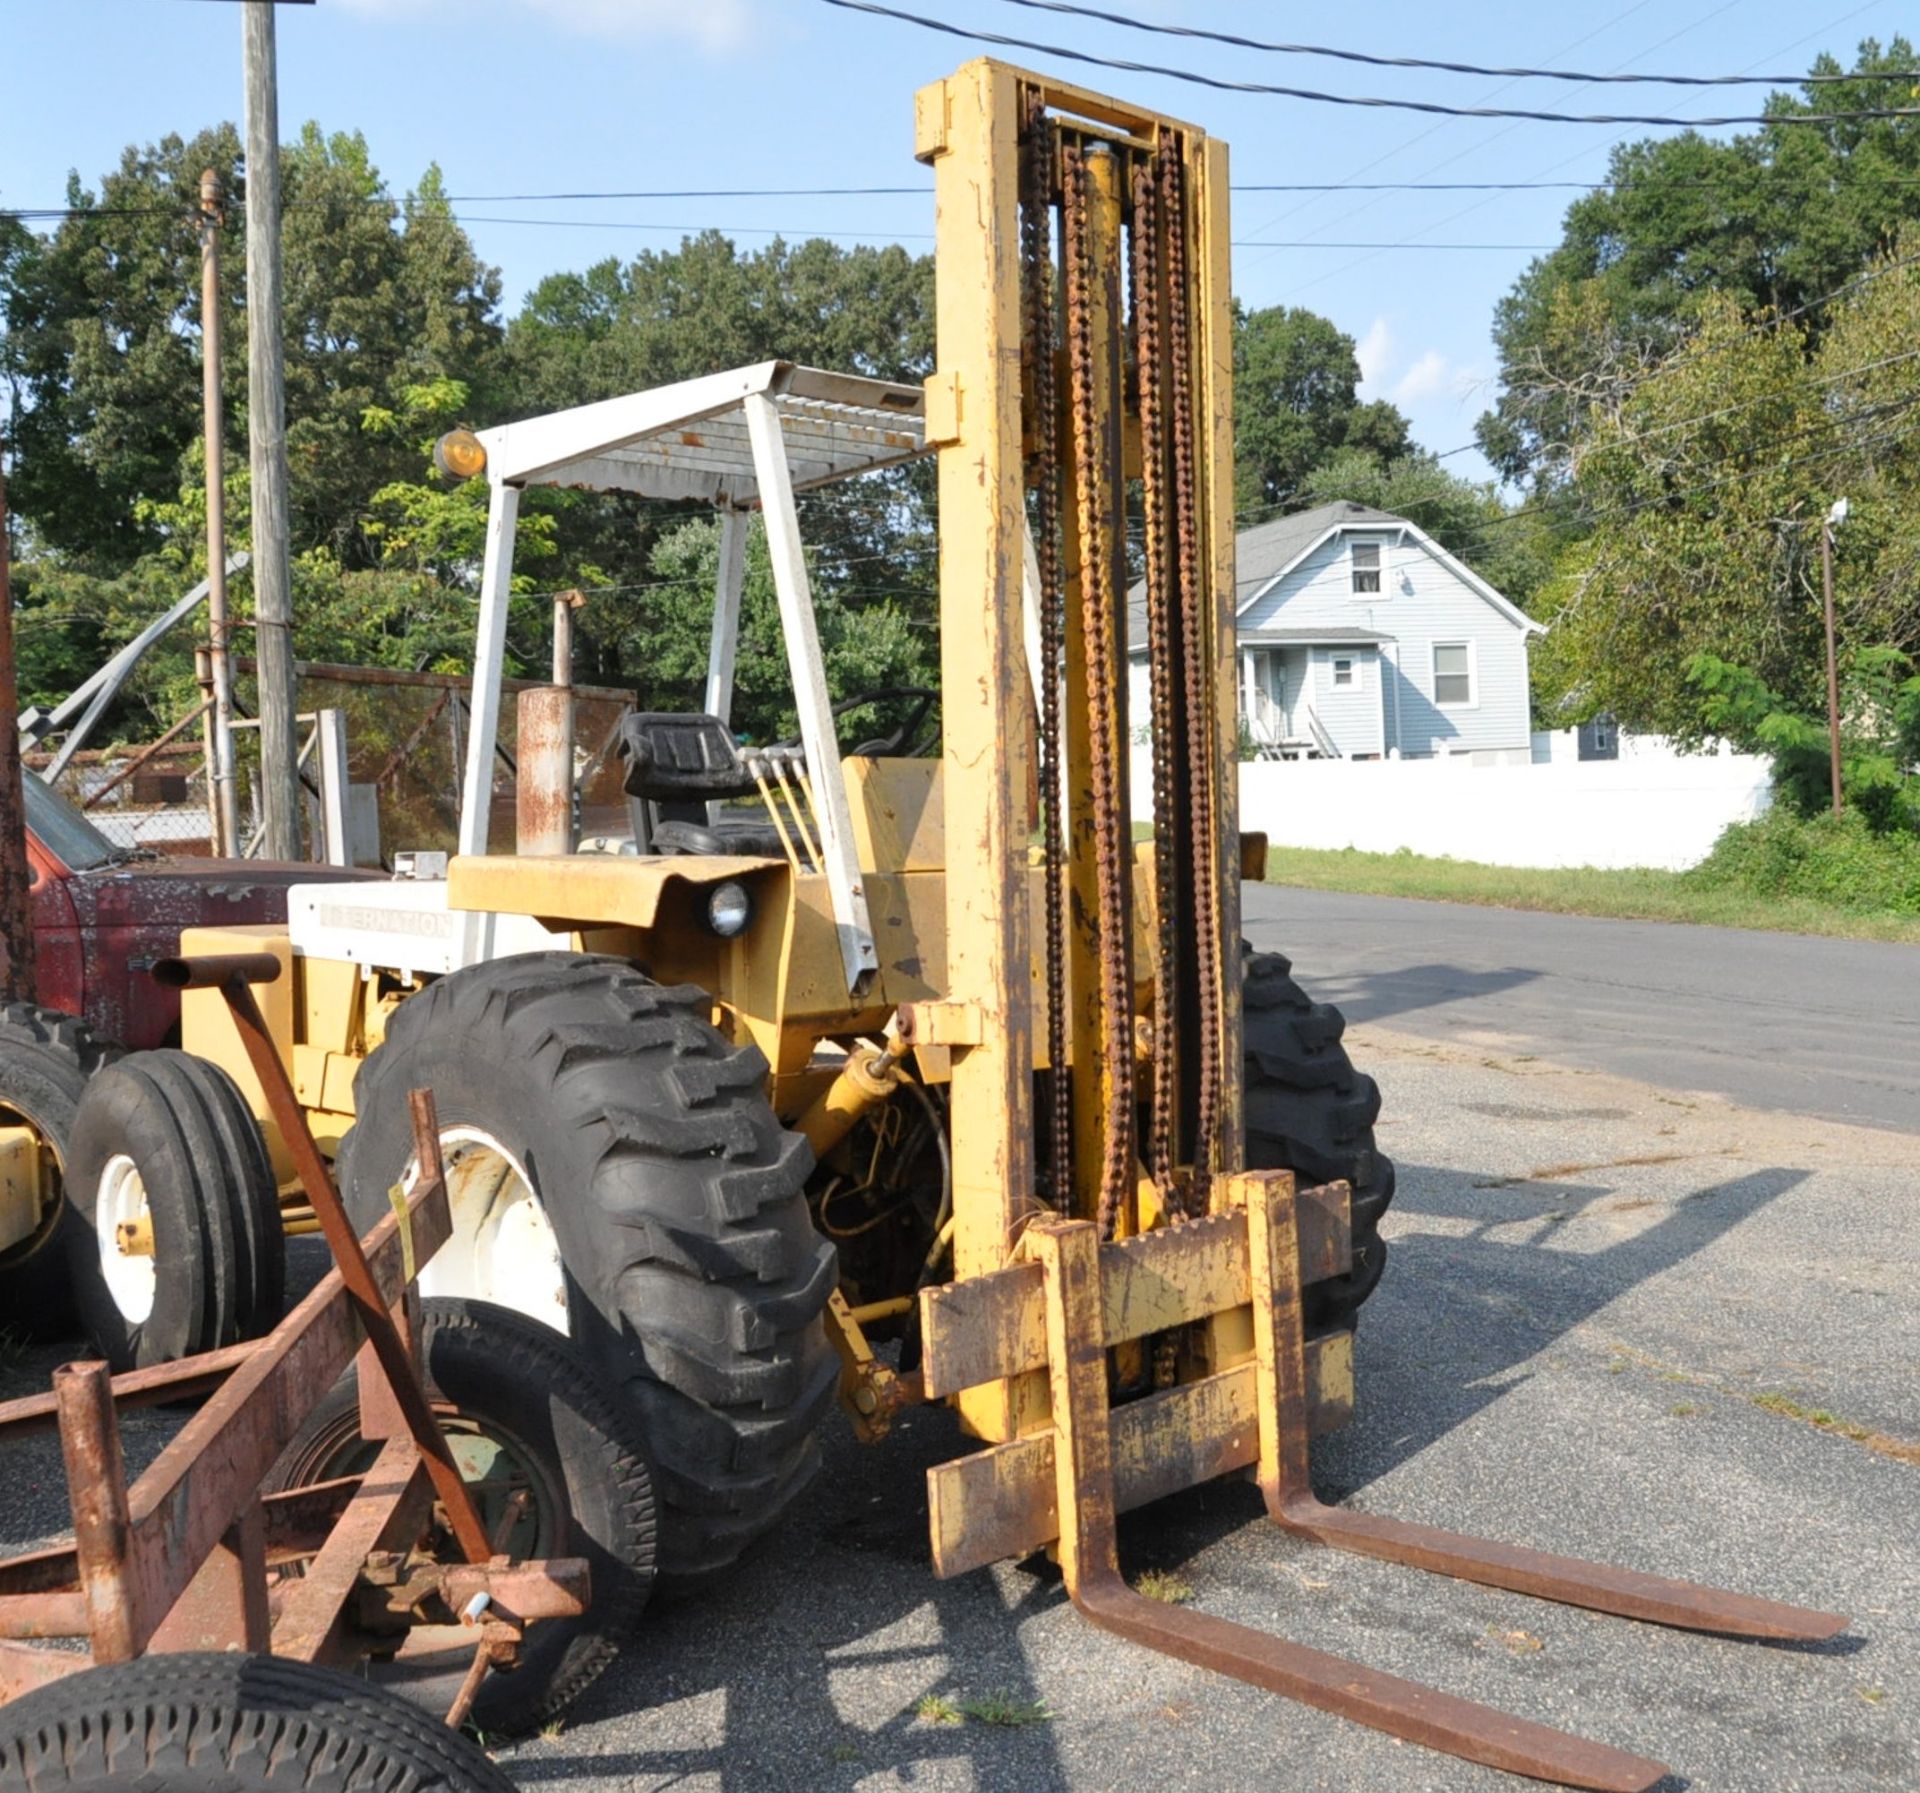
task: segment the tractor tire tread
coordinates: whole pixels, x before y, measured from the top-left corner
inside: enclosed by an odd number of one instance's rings
[[[656,985],[623,959],[541,952],[493,961],[454,974],[401,1005],[355,1087],[362,1117],[390,1076],[379,1068],[386,1053],[420,1062],[430,1040],[492,1037],[542,1093],[542,1110],[570,1131],[582,1168],[568,1197],[574,1220],[552,1213],[572,1287],[594,1314],[574,1331],[601,1370],[621,1383],[642,1412],[661,1497],[661,1574],[679,1579],[723,1566],[774,1520],[816,1465],[815,1430],[833,1390],[837,1366],[819,1319],[838,1279],[834,1248],[812,1229],[803,1192],[813,1159],[805,1140],[783,1128],[767,1100],[765,1056],[729,1041],[711,1024],[712,999],[698,989]],[[354,1191],[366,1215],[373,1211],[366,1188]],[[354,1130],[342,1164],[357,1164]]]

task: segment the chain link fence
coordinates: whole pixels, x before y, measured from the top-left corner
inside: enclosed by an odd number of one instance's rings
[[[306,820],[305,855],[316,860],[325,857],[320,717],[334,711],[343,720],[346,751],[348,836],[356,863],[390,866],[395,851],[452,851],[457,840],[461,783],[471,722],[469,680],[453,675],[402,672],[389,669],[310,665],[299,668],[296,699]],[[82,750],[61,771],[51,786],[118,848],[191,856],[209,854],[212,833],[203,725],[195,722],[170,741]],[[575,699],[577,817],[582,838],[619,837],[629,831],[615,742],[620,719],[633,705],[629,693],[579,686]],[[258,729],[249,724],[254,698],[251,663],[242,660],[236,670],[235,774],[243,853],[259,852]],[[514,843],[517,787],[516,693],[522,682],[510,681],[502,700],[490,795],[489,848],[510,853]],[[38,776],[54,761],[51,752],[26,755],[30,775]]]

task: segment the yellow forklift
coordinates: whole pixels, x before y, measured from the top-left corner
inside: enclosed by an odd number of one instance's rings
[[[1445,1751],[1572,1786],[1645,1789],[1663,1767],[1130,1591],[1118,1566],[1114,1515],[1223,1474],[1255,1475],[1277,1525],[1334,1547],[1653,1622],[1763,1638],[1826,1638],[1843,1619],[1322,1505],[1309,1482],[1309,1440],[1352,1413],[1354,1316],[1379,1276],[1392,1171],[1371,1137],[1379,1095],[1346,1058],[1339,1017],[1239,939],[1239,880],[1259,875],[1263,844],[1237,832],[1227,149],[1191,125],[984,60],[916,96],[915,149],[936,177],[938,368],[922,389],[771,362],[449,440],[444,464],[489,482],[491,503],[459,850],[441,875],[295,892],[286,927],[196,931],[184,953],[273,955],[282,974],[257,991],[278,1051],[357,1222],[369,1228],[417,1175],[407,1092],[435,1090],[453,1230],[419,1288],[509,1306],[568,1333],[622,1392],[653,1462],[665,1574],[716,1570],[771,1524],[806,1477],[834,1393],[872,1441],[908,1402],[948,1402],[973,1447],[928,1474],[932,1561],[941,1576],[1048,1549],[1082,1612],[1125,1636]],[[628,716],[620,739],[633,828],[621,851],[573,851],[570,751],[545,755],[559,782],[521,797],[530,835],[505,854],[489,839],[508,592],[520,495],[542,484],[710,503],[720,516],[711,667],[700,714]],[[827,691],[794,495],[931,455],[938,465],[941,719],[927,691]],[[793,742],[743,747],[729,723],[747,528],[763,520],[800,725]],[[187,993],[185,1046],[225,1067],[269,1120],[218,990]],[[1135,730],[1150,739],[1153,839],[1136,841],[1127,766]],[[564,736],[564,690],[522,707],[522,781],[539,781],[528,740]],[[1129,585],[1150,675],[1148,714],[1128,715]]]

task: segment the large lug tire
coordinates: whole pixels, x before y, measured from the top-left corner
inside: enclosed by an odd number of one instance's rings
[[[1307,1288],[1305,1320],[1310,1337],[1353,1328],[1360,1307],[1380,1281],[1387,1257],[1378,1229],[1394,1193],[1395,1171],[1392,1160],[1375,1148],[1373,1127],[1381,1105],[1375,1080],[1355,1069],[1342,1041],[1346,1022],[1335,1006],[1314,1002],[1294,979],[1290,962],[1282,954],[1248,952],[1243,957],[1244,1091],[1248,1164],[1253,1169],[1291,1169],[1310,1186],[1343,1179],[1350,1183],[1354,1257],[1352,1273]]]
[[[0,1124],[27,1123],[37,1132],[53,1162],[54,1196],[34,1233],[0,1252],[0,1310],[6,1324],[39,1336],[70,1330],[76,1318],[67,1262],[67,1238],[76,1223],[60,1192],[70,1152],[74,1116],[89,1077],[115,1056],[115,1049],[95,1039],[84,1023],[72,1016],[24,1002],[0,1003]]]
[[[308,1793],[513,1793],[513,1783],[473,1743],[403,1699],[346,1673],[266,1656],[231,1653],[170,1653],[75,1673],[0,1707],[0,1786],[21,1793],[265,1793],[286,1788]]]
[[[812,1158],[804,1139],[782,1128],[766,1096],[767,1064],[758,1049],[732,1046],[710,1022],[711,999],[698,990],[661,988],[621,959],[537,952],[455,971],[401,1006],[355,1082],[356,1121],[338,1162],[344,1196],[358,1224],[369,1225],[388,1207],[388,1188],[411,1173],[410,1088],[432,1087],[450,1160],[456,1236],[422,1272],[424,1294],[480,1294],[567,1328],[635,1406],[658,1478],[661,1574],[682,1579],[722,1569],[771,1526],[816,1468],[815,1430],[832,1399],[838,1371],[820,1319],[837,1279],[834,1249],[812,1229],[803,1191]],[[547,1225],[565,1276],[545,1294],[491,1240],[520,1240],[519,1260]]]
[[[81,1320],[102,1354],[117,1371],[155,1365],[259,1336],[276,1324],[285,1299],[284,1239],[274,1178],[259,1127],[231,1078],[217,1066],[179,1050],[133,1053],[104,1068],[89,1082],[76,1110],[66,1182],[74,1222],[67,1230],[69,1275]],[[145,1248],[126,1250],[121,1227],[145,1228]]]
[[[521,1736],[558,1715],[598,1676],[637,1627],[653,1584],[657,1524],[652,1475],[635,1417],[617,1394],[556,1331],[514,1312],[480,1301],[439,1298],[423,1301],[422,1362],[440,1422],[491,1534],[516,1491],[526,1493],[522,1516],[504,1539],[514,1561],[581,1556],[590,1564],[591,1606],[585,1615],[533,1624],[514,1670],[488,1676],[475,1698],[468,1723],[481,1735]],[[360,1440],[357,1377],[351,1370],[312,1413],[268,1480],[270,1492],[366,1471],[379,1448]],[[446,1712],[472,1659],[467,1649],[449,1663],[425,1663],[403,1673],[391,1664],[372,1663],[368,1674],[434,1711]]]

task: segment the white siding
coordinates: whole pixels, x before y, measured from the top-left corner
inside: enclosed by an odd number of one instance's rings
[[[1382,666],[1376,649],[1370,645],[1314,647],[1311,651],[1311,669],[1308,696],[1325,729],[1345,757],[1382,754],[1385,748],[1381,678]],[[1346,687],[1334,685],[1334,661],[1351,661],[1354,682]]]
[[[1469,751],[1516,750],[1527,758],[1531,740],[1525,633],[1411,537],[1398,542],[1386,531],[1355,530],[1353,535],[1382,542],[1380,593],[1354,595],[1345,536],[1337,535],[1310,553],[1278,586],[1260,595],[1239,620],[1242,629],[1362,628],[1393,637],[1383,651],[1371,697],[1378,717],[1372,732],[1408,757]],[[1473,644],[1474,701],[1471,707],[1437,707],[1433,701],[1433,646],[1454,641]],[[1330,687],[1317,682],[1322,716],[1345,752],[1377,751],[1379,743],[1350,744],[1324,705]]]

